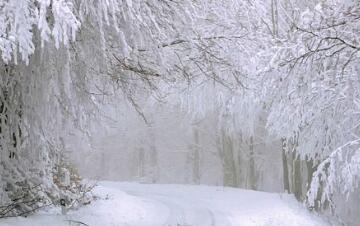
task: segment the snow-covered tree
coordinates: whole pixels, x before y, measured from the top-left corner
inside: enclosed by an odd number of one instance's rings
[[[358,149],[356,145],[358,138],[358,100],[359,48],[358,44],[359,28],[359,3],[355,1],[326,1],[318,4],[299,13],[289,24],[289,29],[273,48],[275,53],[268,67],[277,70],[277,74],[273,73],[271,78],[265,78],[265,84],[269,92],[265,95],[272,96],[268,121],[268,129],[281,137],[291,138],[296,134],[297,143],[296,148],[297,152],[303,159],[308,158],[320,163],[314,175],[308,195],[308,203],[312,206],[321,206],[332,200],[332,196],[340,191],[347,195],[357,190],[359,184],[358,175]]]

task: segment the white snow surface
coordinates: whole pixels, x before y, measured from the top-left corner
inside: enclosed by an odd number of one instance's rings
[[[54,208],[26,218],[20,217],[0,220],[0,226],[69,226],[82,225],[74,221],[79,221],[91,226],[306,226],[322,226],[333,225],[310,212],[290,195],[255,191],[223,187],[183,185],[162,185],[112,182],[100,182],[98,186],[94,189],[94,193],[100,197],[97,201],[76,211],[71,211],[66,215],[61,215],[60,209]]]

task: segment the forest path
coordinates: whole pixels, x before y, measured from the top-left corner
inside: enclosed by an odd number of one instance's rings
[[[69,221],[79,221],[91,226],[305,226],[329,226],[327,222],[311,213],[299,203],[290,195],[220,187],[184,185],[160,185],[113,182],[100,182],[93,192],[101,198],[87,206],[75,211],[71,211],[66,216],[60,215],[60,210],[56,208],[27,218],[16,218],[1,220],[0,226],[24,226],[28,225],[35,226],[62,226],[69,225]],[[69,226],[76,226],[74,222]]]

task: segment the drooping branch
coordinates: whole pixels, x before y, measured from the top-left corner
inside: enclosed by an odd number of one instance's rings
[[[158,48],[162,48],[174,46],[181,44],[187,43],[191,43],[201,41],[208,41],[227,40],[240,40],[248,36],[248,34],[245,34],[243,35],[225,36],[223,35],[207,37],[203,37],[184,39],[179,39],[172,41],[168,43],[164,43],[158,46]],[[138,49],[139,52],[143,52],[148,51],[150,50],[144,49]]]

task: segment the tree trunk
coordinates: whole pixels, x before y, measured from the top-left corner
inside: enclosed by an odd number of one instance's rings
[[[224,155],[223,154],[224,174],[224,178],[223,185],[228,186],[237,187],[238,185],[236,168],[235,164],[234,151],[232,139],[228,136],[226,135],[224,131],[222,133],[222,147]]]
[[[286,152],[286,139],[284,138],[281,139],[282,145],[282,154],[283,172],[283,179],[284,191],[288,193],[290,193],[290,189],[289,174],[288,164]]]
[[[306,158],[307,175],[307,189],[309,189],[312,181],[312,176],[315,170],[314,163],[314,161],[312,159]]]
[[[154,133],[154,132],[151,127],[150,132],[150,136],[151,140],[150,147],[150,154],[149,158],[150,162],[150,175],[152,183],[156,183],[159,179],[159,171],[158,158],[158,154],[156,146],[156,139]]]
[[[249,184],[249,188],[255,190],[257,189],[257,182],[255,162],[254,144],[254,140],[252,135],[250,138],[249,152],[250,150],[249,157],[249,178],[248,176]]]
[[[302,187],[301,168],[301,162],[300,158],[295,149],[292,154],[293,156],[293,180],[294,190],[293,192],[295,196],[298,200],[302,200]],[[296,148],[297,144],[295,142],[295,147]]]
[[[277,0],[271,0],[271,7],[272,23],[272,29],[273,35],[274,37],[278,37],[278,11]]]
[[[200,184],[200,147],[199,136],[199,132],[197,127],[195,127],[194,130],[194,144],[195,142],[193,149],[193,182],[197,184]]]
[[[138,162],[138,177],[141,179],[143,179],[145,176],[146,171],[145,170],[146,166],[145,168],[145,153],[143,148],[142,147],[138,149],[139,153],[137,154],[139,154],[138,159],[139,157]]]

